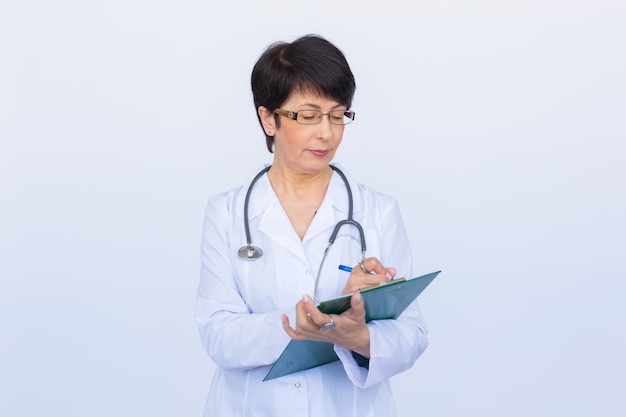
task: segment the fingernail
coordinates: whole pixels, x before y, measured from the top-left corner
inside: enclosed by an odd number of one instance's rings
[[[392,280],[393,278],[393,276],[388,272],[386,272],[386,276],[388,280]]]
[[[355,296],[355,301],[357,302],[361,302],[362,300],[362,294],[359,292],[357,292]]]
[[[303,302],[308,303],[310,301],[310,297],[306,294],[302,297]]]

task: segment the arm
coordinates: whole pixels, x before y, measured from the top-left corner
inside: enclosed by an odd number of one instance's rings
[[[367,324],[369,332],[369,369],[359,366],[351,350],[337,345],[335,350],[341,360],[348,375],[354,384],[362,388],[376,384],[412,367],[415,362],[428,345],[426,326],[420,313],[417,301],[414,301],[397,320],[381,320],[373,321]],[[377,254],[383,265],[397,268],[397,277],[413,278],[412,255],[399,208],[395,200],[388,200],[380,211],[380,244]]]
[[[360,293],[352,290],[388,280],[388,275],[395,275],[395,268],[385,268],[377,258],[368,258],[364,262],[366,268],[376,274],[363,273],[359,268],[354,268],[344,291],[353,292],[350,309],[339,315],[328,315],[319,311],[310,297],[305,295],[296,305],[295,329],[291,327],[288,317],[283,316],[283,327],[292,339],[321,341],[335,344],[335,350],[343,364],[347,374],[355,385],[362,388],[374,385],[411,367],[427,345],[425,326],[415,302],[396,320],[382,320],[365,323],[365,307]],[[387,199],[388,204],[384,206],[379,215],[373,215],[380,220],[377,239],[372,239],[373,251],[388,260],[390,265],[398,266],[399,277],[412,277],[411,264],[411,255],[398,208],[395,201]],[[331,318],[336,326],[332,330],[322,331],[321,327],[330,322]]]
[[[261,313],[251,313],[239,287],[233,260],[238,248],[233,248],[229,241],[230,236],[237,227],[233,222],[237,217],[233,215],[232,199],[225,194],[210,200],[205,213],[201,245],[201,265],[200,282],[197,293],[196,320],[203,344],[208,354],[220,368],[229,370],[246,369],[270,364],[274,362],[289,340],[282,330],[279,310]]]

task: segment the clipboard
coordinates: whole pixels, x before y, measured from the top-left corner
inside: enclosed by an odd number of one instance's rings
[[[435,278],[442,271],[437,271],[425,275],[407,280],[401,279],[391,281],[383,285],[368,288],[361,291],[366,311],[366,323],[373,320],[396,319]],[[306,340],[291,340],[263,380],[266,381],[293,373],[309,369],[339,360],[334,350],[334,345],[330,343]],[[318,307],[323,312],[327,314],[340,314],[350,308],[350,302],[351,294],[322,302]]]

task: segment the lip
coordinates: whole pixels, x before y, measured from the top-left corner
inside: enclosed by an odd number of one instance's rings
[[[322,157],[327,156],[330,152],[330,150],[317,149],[313,149],[309,151],[315,156]]]

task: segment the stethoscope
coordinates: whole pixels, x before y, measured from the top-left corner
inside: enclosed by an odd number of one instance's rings
[[[342,226],[347,225],[351,225],[358,229],[361,248],[361,262],[365,259],[366,245],[365,238],[362,226],[358,222],[353,219],[353,198],[351,188],[345,175],[340,169],[333,165],[329,165],[342,179],[345,185],[348,196],[348,215],[347,219],[339,221],[335,226],[330,236],[328,245],[325,250],[318,272],[315,283],[314,296],[315,300],[319,303],[317,296],[317,288],[323,264],[330,248],[333,244]],[[247,245],[242,247],[238,251],[238,255],[243,259],[249,261],[253,261],[259,258],[263,255],[262,249],[252,245],[251,237],[249,227],[248,209],[251,192],[255,184],[272,166],[268,166],[262,170],[254,177],[249,186],[246,195],[244,203],[244,223]]]

